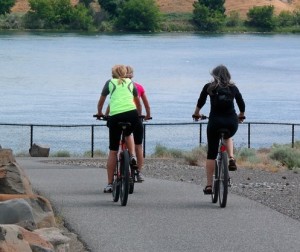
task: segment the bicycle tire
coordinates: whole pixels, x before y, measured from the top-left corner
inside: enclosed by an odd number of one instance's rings
[[[216,203],[218,201],[219,189],[219,188],[218,169],[219,171],[218,166],[217,160],[215,160],[215,165],[214,174],[212,182],[212,193],[211,195],[212,199],[212,203]]]
[[[120,165],[119,161],[118,161],[115,168],[114,173],[113,185],[113,189],[112,193],[113,201],[116,202],[119,200],[120,192],[120,177],[119,179],[120,175]]]
[[[131,166],[130,171],[131,171],[130,173],[129,188],[129,194],[132,194],[134,192],[135,176],[135,168],[134,170]]]
[[[220,180],[219,187],[219,203],[221,208],[227,207],[226,206],[227,202],[228,188],[228,180],[229,176],[228,169],[228,157],[226,152],[223,152],[221,153],[222,157],[222,161],[220,164],[219,176]]]
[[[121,155],[121,162],[120,166],[121,174],[120,193],[120,201],[122,206],[126,206],[127,205],[129,190],[129,154],[127,150],[124,150],[122,154]]]

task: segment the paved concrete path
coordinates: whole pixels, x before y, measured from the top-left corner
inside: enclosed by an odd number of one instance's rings
[[[209,251],[216,252],[251,252],[268,252],[281,251],[300,252],[300,222],[294,220],[256,202],[231,194],[229,195],[227,207],[222,210],[218,204],[212,204],[209,196],[204,196],[200,187],[191,183],[176,182],[147,178],[143,184],[136,184],[135,192],[129,196],[127,207],[122,207],[119,203],[114,203],[110,194],[105,194],[101,191],[106,183],[106,170],[99,168],[61,166],[42,163],[36,158],[17,158],[17,162],[24,168],[34,188],[50,200],[53,206],[88,246],[91,251],[96,252],[132,251],[141,252]]]

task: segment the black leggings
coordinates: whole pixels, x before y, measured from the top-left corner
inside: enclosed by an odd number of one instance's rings
[[[125,136],[129,136],[135,129],[140,123],[140,119],[139,119],[137,110],[132,110],[130,111],[111,116],[109,120],[109,149],[112,150],[117,151],[118,149],[122,131],[121,127],[117,124],[120,122],[127,122],[131,123],[131,127],[128,128],[125,133]]]
[[[228,129],[230,133],[227,137],[228,138],[232,137],[236,132],[238,128],[238,118],[236,114],[230,114],[228,115],[217,116],[215,115],[210,115],[209,120],[207,127],[207,138],[208,146],[207,159],[216,159],[218,151],[219,139],[218,130],[222,128]]]

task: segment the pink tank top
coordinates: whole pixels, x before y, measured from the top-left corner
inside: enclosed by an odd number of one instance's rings
[[[134,82],[135,85],[137,89],[138,93],[138,97],[140,98],[144,95],[145,91],[145,90],[141,84]]]

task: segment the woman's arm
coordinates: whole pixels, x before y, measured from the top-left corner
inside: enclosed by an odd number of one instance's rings
[[[149,119],[150,118],[151,118],[150,104],[149,103],[147,97],[145,93],[143,93],[143,95],[141,97],[142,100],[145,108],[146,114],[145,120]]]
[[[140,102],[140,98],[139,100],[138,96],[134,96],[134,102],[136,106],[136,108],[138,112],[139,115],[141,115],[142,111],[142,107]]]
[[[98,111],[98,116],[103,116],[103,111],[102,113],[104,103],[106,99],[106,96],[101,95],[99,99],[97,107]]]

